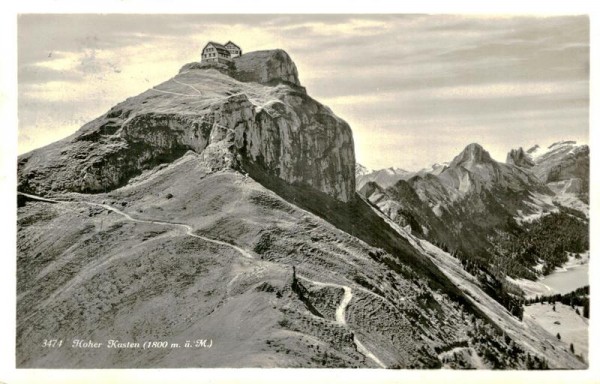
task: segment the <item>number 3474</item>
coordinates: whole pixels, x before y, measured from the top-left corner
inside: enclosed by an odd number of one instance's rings
[[[47,348],[58,348],[62,346],[63,342],[63,340],[61,339],[44,339],[42,345],[42,347]]]

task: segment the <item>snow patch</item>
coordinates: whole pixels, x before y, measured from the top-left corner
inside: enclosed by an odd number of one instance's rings
[[[460,192],[465,193],[469,192],[470,189],[472,184],[468,173],[464,173],[460,178],[459,183],[460,181],[459,187],[460,188],[458,188]]]
[[[577,147],[576,141],[560,141],[552,144],[546,148],[542,148],[537,145],[529,149],[527,152],[534,162],[535,162],[542,157],[547,155],[553,152],[558,152],[566,150],[568,148],[570,149],[569,153],[573,153],[573,152]]]

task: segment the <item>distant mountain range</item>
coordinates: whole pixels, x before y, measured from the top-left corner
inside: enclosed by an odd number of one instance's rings
[[[385,187],[374,181],[368,181],[360,188],[360,193],[398,224],[419,237],[429,240],[459,257],[473,273],[476,269],[483,282],[492,281],[489,291],[491,295],[501,290],[499,286],[503,284],[503,275],[534,278],[540,271],[533,266],[546,263],[546,272],[566,261],[564,252],[545,252],[533,249],[524,250],[518,256],[498,247],[509,246],[500,240],[508,236],[516,243],[521,242],[529,244],[543,241],[530,238],[532,230],[523,230],[520,225],[538,225],[540,218],[550,215],[553,220],[566,220],[577,238],[573,251],[587,242],[587,189],[589,185],[589,148],[569,141],[554,144],[543,150],[538,147],[525,151],[521,149],[511,151],[508,155],[506,164],[495,161],[479,144],[470,144],[446,166],[399,180],[393,185]],[[560,237],[559,229],[540,231],[549,236]],[[366,181],[371,175],[367,174],[360,177]],[[586,223],[579,231],[579,224],[582,220]],[[547,219],[545,225],[551,225]]]
[[[521,148],[510,151],[507,157],[506,163],[529,169],[543,182],[554,191],[557,196],[561,196],[567,194],[575,194],[587,204],[589,200],[589,147],[586,145],[579,145],[574,141],[562,141],[553,144],[544,149],[537,145],[525,151]]]
[[[496,162],[490,156],[479,144],[470,144],[446,166],[431,167],[434,172],[423,172],[396,183],[386,188],[374,182],[367,182],[359,191],[385,213],[403,226],[409,225],[413,231],[443,243],[452,249],[465,248],[476,254],[486,247],[481,239],[486,237],[484,228],[492,228],[512,217],[532,211],[530,205],[525,203],[531,193],[550,193],[549,189],[533,175],[518,167]],[[475,226],[471,232],[465,226]]]
[[[370,170],[362,165],[357,163],[356,168],[356,180],[357,190],[361,190],[364,185],[370,182],[374,182],[384,188],[390,187],[400,180],[406,180],[416,175],[423,176],[426,174],[440,174],[448,165],[448,163],[438,164],[433,164],[431,167],[422,169],[418,171],[408,171],[401,168],[393,168],[393,167],[376,170]]]

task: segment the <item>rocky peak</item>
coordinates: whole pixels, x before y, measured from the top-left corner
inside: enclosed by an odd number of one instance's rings
[[[493,162],[492,158],[486,150],[480,145],[476,143],[473,143],[466,146],[464,150],[457,156],[453,160],[450,164],[450,167],[464,166],[468,166],[476,164],[489,163]]]
[[[370,170],[362,164],[356,163],[356,170],[355,174],[357,178],[358,177],[366,175],[372,172]]]
[[[210,62],[194,62],[186,64],[180,69],[180,73],[183,73],[195,70],[202,70],[215,69],[242,82],[253,82],[265,85],[274,85],[282,83],[301,87],[297,69],[295,64],[291,58],[284,50],[278,49],[274,50],[268,50],[249,52],[237,57],[229,64]]]
[[[85,125],[72,136],[19,157],[19,191],[43,195],[55,192],[106,192],[127,184],[130,179],[144,171],[175,160],[190,150],[196,152],[211,172],[228,168],[276,177],[290,184],[304,184],[345,202],[355,198],[355,164],[353,139],[350,127],[329,109],[308,96],[300,84],[296,67],[290,57],[282,50],[248,52],[234,60],[231,65],[200,63],[186,64],[177,76],[117,105],[105,114]]]
[[[537,145],[537,144],[533,146],[526,151],[528,154],[532,154],[530,153],[537,151],[540,147],[541,146]]]
[[[300,82],[297,69],[295,64],[287,53],[280,49],[275,50],[268,50],[251,52],[238,57],[233,60],[235,67],[235,78],[240,81],[247,82],[256,82],[262,84],[272,84],[281,82],[290,83],[300,87]]]
[[[510,151],[507,155],[506,164],[513,165],[523,168],[530,168],[534,166],[534,162],[533,161],[528,154],[524,151],[522,147],[518,149],[514,149]]]

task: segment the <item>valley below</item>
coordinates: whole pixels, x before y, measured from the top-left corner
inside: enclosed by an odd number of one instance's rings
[[[532,298],[541,295],[565,294],[573,291],[579,288],[589,285],[589,250],[576,257],[571,255],[568,260],[562,267],[556,268],[553,272],[534,281],[523,279],[508,279],[513,282],[523,290],[526,298]]]

